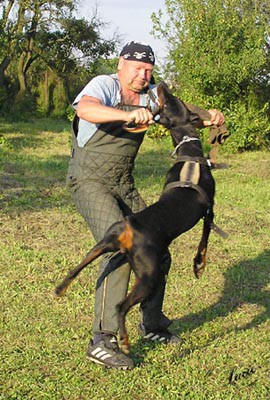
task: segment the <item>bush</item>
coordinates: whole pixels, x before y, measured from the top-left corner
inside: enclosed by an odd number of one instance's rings
[[[169,136],[170,135],[169,131],[162,126],[157,124],[154,124],[150,126],[147,132],[147,136],[151,137],[152,138],[161,138],[165,136]]]
[[[226,143],[226,148],[232,152],[249,150],[270,149],[270,130],[269,109],[269,105],[267,102],[260,111],[253,108],[246,109],[248,108],[243,104],[235,103],[237,104],[232,105],[230,110],[226,114],[226,119],[229,131],[231,135]]]
[[[28,92],[22,94],[18,94],[10,107],[7,117],[8,120],[17,121],[27,121],[32,118],[36,115],[36,100],[34,95]]]
[[[53,108],[51,114],[52,117],[61,118],[65,118],[66,116],[66,110],[67,104],[64,86],[63,82],[61,79],[57,79],[55,83],[55,85],[52,96],[53,106]]]
[[[73,120],[75,113],[75,111],[73,107],[71,106],[73,105],[68,105],[68,107],[66,109],[66,118],[69,119],[67,120],[71,122]]]

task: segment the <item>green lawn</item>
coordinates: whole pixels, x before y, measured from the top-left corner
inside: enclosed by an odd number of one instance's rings
[[[214,171],[217,186],[215,212],[217,224],[230,235],[226,241],[213,234],[210,236],[207,269],[201,280],[195,280],[192,270],[192,262],[201,235],[202,223],[180,237],[171,246],[173,262],[168,282],[164,308],[167,315],[175,319],[172,329],[182,337],[183,345],[163,347],[143,344],[138,335],[137,326],[139,319],[138,306],[128,314],[128,326],[136,368],[131,371],[107,370],[87,361],[86,351],[91,332],[97,264],[85,270],[71,287],[64,299],[54,300],[52,291],[68,271],[76,265],[94,243],[85,223],[75,210],[65,186],[65,177],[69,155],[70,139],[69,124],[47,120],[29,124],[14,124],[0,123],[0,204],[1,244],[0,261],[1,271],[2,325],[1,329],[2,359],[0,370],[2,389],[0,399],[11,400],[100,400],[251,399],[270,399],[270,218],[269,214],[270,192],[270,152],[249,152],[236,155],[221,153],[218,161],[229,163],[230,169]],[[166,171],[173,161],[170,157],[171,144],[169,138],[158,140],[146,138],[137,161],[136,174],[137,186],[149,205],[156,200],[161,192]]]

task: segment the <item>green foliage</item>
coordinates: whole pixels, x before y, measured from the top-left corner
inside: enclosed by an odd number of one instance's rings
[[[65,111],[74,93],[82,82],[75,78],[80,74],[83,68],[85,76],[93,74],[95,61],[102,57],[109,57],[115,50],[118,39],[116,35],[111,39],[103,39],[102,34],[104,24],[97,16],[96,11],[90,21],[83,18],[80,19],[74,16],[79,5],[76,0],[65,1],[61,0],[17,0],[13,1],[3,0],[0,4],[0,37],[1,41],[0,56],[0,84],[7,88],[7,76],[16,90],[15,96],[19,92],[22,99],[24,92],[32,94],[33,98],[37,98],[37,114],[50,115],[57,117],[65,116]],[[54,72],[54,79],[49,88],[45,86],[44,74],[49,70]],[[13,98],[11,97],[7,112],[13,104]],[[24,112],[22,105],[19,112]]]
[[[61,118],[66,117],[66,109],[67,107],[65,95],[65,91],[63,83],[61,80],[57,80],[56,83],[53,93],[53,109],[52,116],[54,117]]]
[[[72,105],[69,105],[66,110],[66,114],[67,118],[70,122],[73,120],[75,114],[74,107],[73,109]]]
[[[97,59],[92,65],[92,70],[96,75],[109,74],[115,73],[117,70],[118,60],[119,62],[118,56],[117,58],[113,58],[107,59],[102,57],[102,58]]]
[[[227,116],[229,121],[228,128],[232,133],[226,144],[227,151],[234,151],[255,150],[264,148],[270,150],[270,121],[268,116],[269,112],[268,105],[267,103],[264,108],[260,110],[252,109],[247,109],[245,105],[239,103],[231,104],[231,106]]]
[[[158,138],[167,137],[170,135],[169,131],[165,129],[165,128],[160,125],[156,124],[154,124],[150,126],[147,132],[147,136],[148,136],[152,138]]]
[[[32,119],[34,117],[36,109],[36,99],[34,95],[28,91],[28,92],[23,93],[16,96],[12,108],[8,113],[7,119],[13,121],[28,121]]]
[[[168,19],[166,25],[162,26],[162,13],[153,14],[154,29],[156,34],[166,39],[170,45],[169,62],[166,68],[167,77],[174,88],[176,94],[188,101],[206,108],[218,108],[224,110],[227,121],[231,127],[233,136],[238,136],[239,150],[243,145],[249,148],[255,148],[259,146],[267,146],[267,131],[269,124],[269,116],[270,84],[269,80],[270,66],[269,60],[270,14],[270,5],[263,0],[245,0],[241,2],[237,0],[167,0],[166,4]],[[262,118],[257,119],[256,124],[252,123],[252,116],[262,114]],[[237,117],[235,111],[241,112],[245,111],[245,116],[238,114],[238,119],[242,123],[236,124]],[[253,96],[253,105],[249,102]],[[230,121],[231,115],[234,120]]]
[[[3,116],[6,110],[7,91],[6,87],[0,87],[0,103],[1,115]]]

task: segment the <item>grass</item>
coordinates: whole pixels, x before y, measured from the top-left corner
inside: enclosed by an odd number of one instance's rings
[[[182,337],[184,344],[177,346],[150,346],[141,342],[136,329],[139,318],[137,306],[128,315],[128,327],[132,344],[132,355],[137,367],[130,372],[106,370],[89,362],[86,357],[86,350],[91,333],[94,301],[94,290],[97,273],[97,267],[86,269],[73,285],[64,300],[56,301],[51,294],[55,286],[69,270],[76,265],[94,243],[85,223],[75,210],[65,185],[65,177],[69,156],[70,136],[68,123],[44,120],[29,124],[0,124],[0,143],[1,267],[2,326],[1,333],[2,348],[0,372],[2,389],[0,399],[9,400],[87,400],[227,399],[266,399],[270,397],[270,354],[269,341],[270,323],[270,251],[269,244],[270,222],[269,211],[270,189],[270,152],[245,153],[236,155],[220,153],[219,162],[229,162],[230,169],[214,171],[217,187],[215,212],[217,224],[230,235],[226,241],[212,234],[210,238],[207,269],[201,280],[193,278],[192,263],[200,237],[202,224],[178,238],[171,246],[173,262],[168,281],[164,309],[167,315],[175,319],[172,329]],[[171,145],[168,137],[159,141],[146,138],[137,160],[136,175],[137,186],[149,204],[156,200],[161,192],[165,174],[172,161],[169,156]]]

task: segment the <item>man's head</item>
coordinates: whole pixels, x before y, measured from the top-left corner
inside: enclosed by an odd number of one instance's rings
[[[137,42],[133,41],[126,44],[120,53],[120,57],[118,65],[118,73],[122,86],[126,87],[126,88],[135,92],[139,92],[149,85],[150,79],[151,81],[152,71],[154,67],[155,59],[154,52],[150,46],[142,42]]]

